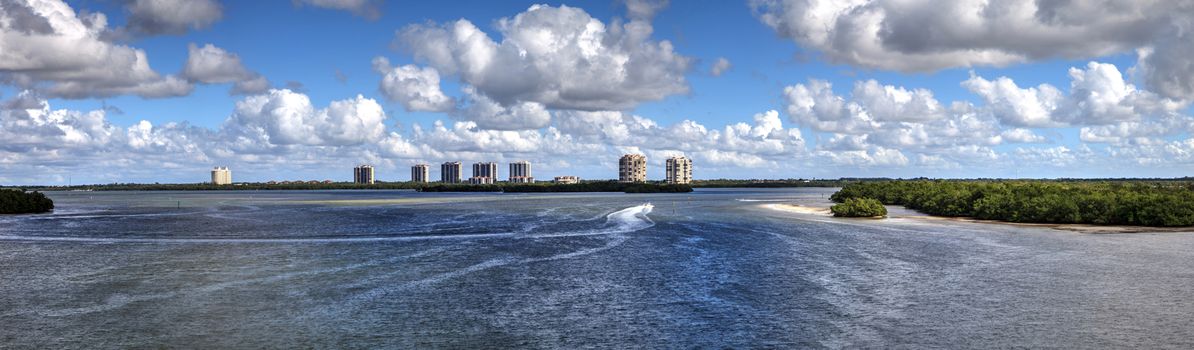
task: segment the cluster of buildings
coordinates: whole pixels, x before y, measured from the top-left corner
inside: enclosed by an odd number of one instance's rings
[[[646,182],[647,165],[646,156],[639,154],[626,154],[621,157],[619,161],[619,181],[628,183],[639,182]],[[667,159],[666,163],[665,182],[672,184],[686,184],[691,183],[693,167],[691,159],[681,156],[675,156]]]
[[[471,175],[466,181],[462,176],[462,163],[458,161],[441,163],[439,183],[450,183],[491,184],[499,182],[498,162],[480,162],[472,164]],[[647,182],[647,158],[641,154],[625,154],[619,160],[619,181],[628,183]],[[693,167],[691,159],[681,156],[677,156],[666,159],[665,183],[674,184],[689,184],[692,180]],[[509,163],[509,172],[506,182],[513,183],[535,183],[531,164],[528,160]],[[358,165],[353,170],[353,182],[359,184],[375,184],[375,168],[370,165]],[[418,183],[430,183],[430,164],[416,164],[411,167],[410,181]],[[211,172],[211,183],[218,185],[232,184],[231,173],[228,167],[215,167]],[[562,184],[575,184],[582,180],[576,176],[555,176],[552,182]],[[330,183],[330,179],[323,182]]]
[[[472,176],[466,180],[471,184],[493,184],[499,182],[498,162],[479,162],[472,164]],[[509,176],[506,181],[512,183],[531,183],[535,181],[533,176],[531,163],[527,161],[517,161],[509,164]],[[462,176],[462,162],[445,162],[440,165],[440,183],[461,183],[465,182]],[[411,181],[421,183],[430,182],[430,164],[416,164],[411,167]]]

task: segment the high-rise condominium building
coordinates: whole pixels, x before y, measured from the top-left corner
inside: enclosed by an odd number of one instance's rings
[[[215,185],[227,185],[232,183],[231,172],[228,167],[215,167],[211,172],[211,182]]]
[[[498,165],[494,162],[479,162],[472,165],[472,176],[469,180],[470,183],[477,184],[494,184],[498,176]]]
[[[667,159],[666,164],[666,172],[665,179],[667,183],[674,184],[689,184],[692,180],[692,163],[691,159],[681,156],[677,156]]]
[[[359,184],[375,184],[374,172],[374,168],[370,165],[360,165],[354,168],[354,183]]]
[[[446,183],[461,183],[461,162],[446,162],[441,165],[441,182]]]
[[[429,181],[429,164],[417,164],[411,167],[411,182],[421,183],[425,183]]]
[[[646,182],[646,156],[639,154],[626,154],[620,158],[619,165],[619,182]]]
[[[560,184],[575,184],[580,182],[580,178],[577,176],[555,176],[553,182]]]
[[[509,176],[508,181],[512,183],[530,183],[534,182],[531,164],[529,161],[521,161],[517,162],[509,163]]]

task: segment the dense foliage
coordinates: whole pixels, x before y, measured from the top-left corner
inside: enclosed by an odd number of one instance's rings
[[[40,192],[28,192],[21,190],[0,189],[0,214],[11,214],[40,213],[52,211],[54,207],[53,201]]]
[[[1114,182],[1068,181],[892,181],[852,183],[844,187],[830,198],[838,203],[851,198],[873,198],[890,205],[900,205],[932,215],[1034,223],[1075,223],[1107,225],[1172,226],[1194,226],[1194,185],[1181,182],[1120,181]]]
[[[835,217],[879,217],[887,215],[887,211],[883,204],[877,200],[869,198],[847,198],[842,203],[831,206],[831,210]]]

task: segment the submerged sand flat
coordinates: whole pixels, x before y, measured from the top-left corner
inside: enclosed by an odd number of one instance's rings
[[[1124,233],[1190,232],[1194,234],[1194,227],[1157,227],[1135,226],[1103,225],[1075,224],[1025,223],[1019,223],[989,220],[982,220],[964,217],[944,217],[924,215],[889,215],[889,219],[902,219],[922,221],[939,221],[1007,225],[1015,226],[1049,228],[1059,230],[1093,234]],[[810,206],[804,205],[775,203],[758,205],[763,208],[791,213],[827,217],[833,217],[832,213],[828,207]]]
[[[762,204],[761,207],[769,209],[800,214],[816,215],[823,216],[828,216],[833,217],[832,213],[828,207],[816,207],[791,204]]]

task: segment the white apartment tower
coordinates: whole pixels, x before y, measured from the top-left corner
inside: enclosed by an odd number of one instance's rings
[[[359,184],[375,184],[374,172],[374,168],[370,165],[360,165],[354,168],[354,183]]]
[[[429,180],[429,164],[417,164],[411,167],[411,182],[422,183],[427,183]]]
[[[692,163],[691,159],[681,156],[675,156],[666,160],[666,174],[665,179],[668,184],[689,184],[692,180]]]
[[[529,161],[521,161],[517,162],[509,163],[509,176],[508,181],[512,183],[530,183],[534,182],[531,164]]]
[[[619,182],[646,182],[646,156],[639,154],[626,154],[621,157],[619,163]]]
[[[215,185],[228,185],[232,183],[231,172],[229,168],[225,166],[226,167],[216,167],[211,170],[211,183]]]
[[[446,162],[441,165],[441,182],[446,183],[461,183],[461,162],[457,161],[458,162]]]
[[[472,176],[469,180],[470,183],[475,184],[494,184],[498,176],[498,165],[494,162],[479,162],[472,165]]]

